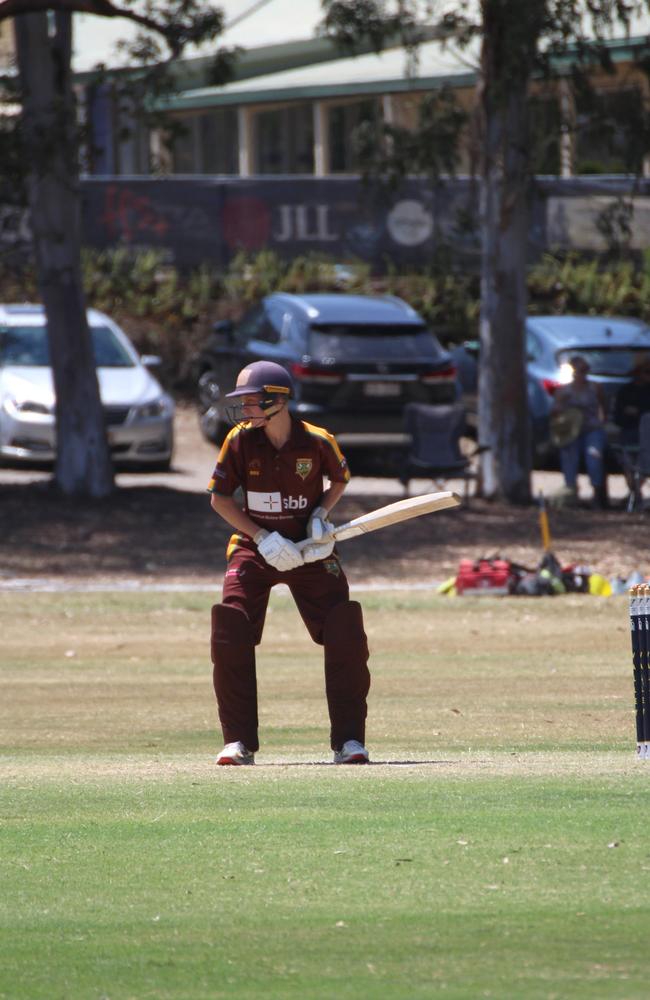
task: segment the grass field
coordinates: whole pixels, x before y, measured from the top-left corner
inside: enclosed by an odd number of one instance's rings
[[[650,763],[636,762],[627,612],[625,598],[444,599],[421,592],[361,594],[373,659],[368,741],[374,764],[364,768],[334,768],[330,763],[320,650],[310,643],[288,596],[274,596],[259,660],[262,749],[254,769],[217,769],[212,762],[220,746],[207,652],[210,597],[206,594],[0,594],[0,743],[2,747],[0,801],[0,997],[10,1000],[258,1000],[410,1000],[414,998],[647,998],[649,991]]]

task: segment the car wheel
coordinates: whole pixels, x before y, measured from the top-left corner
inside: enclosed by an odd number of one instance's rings
[[[207,441],[213,444],[221,445],[230,429],[230,426],[222,421],[217,407],[212,407],[207,410],[199,413],[199,424],[202,435]]]
[[[206,440],[211,443],[220,446],[224,441],[231,427],[220,420],[217,412],[208,412],[200,415],[199,420],[201,432]]]
[[[216,406],[220,398],[221,393],[216,373],[211,368],[203,372],[200,376],[197,382],[199,403],[202,411],[206,411],[211,408]]]
[[[216,374],[213,370],[209,369],[202,373],[197,382],[199,407],[199,423],[201,432],[204,438],[211,443],[221,445],[231,427],[222,420],[218,404],[221,394]]]

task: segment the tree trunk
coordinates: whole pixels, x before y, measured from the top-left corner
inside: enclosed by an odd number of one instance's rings
[[[113,490],[113,470],[108,446],[92,345],[87,322],[80,261],[81,226],[74,95],[71,86],[71,14],[24,14],[15,19],[16,45],[23,99],[23,135],[28,173],[27,184],[39,290],[46,311],[56,404],[57,452],[55,483],[65,494],[101,498]]]
[[[478,414],[480,443],[489,447],[482,457],[483,495],[522,504],[530,501],[531,448],[527,399],[525,325],[527,310],[527,287],[528,188],[527,95],[530,38],[518,22],[525,20],[527,33],[532,31],[528,17],[522,19],[518,0],[483,0],[482,92],[483,155],[481,197],[481,219],[482,241],[479,398]]]

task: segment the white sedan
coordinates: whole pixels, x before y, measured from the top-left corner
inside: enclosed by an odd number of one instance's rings
[[[147,368],[160,362],[154,355],[140,357],[124,332],[109,317],[95,310],[88,310],[88,319],[95,355],[100,393],[105,415],[109,444],[114,463],[119,468],[167,469],[172,462],[174,402]],[[50,463],[55,459],[55,400],[44,309],[37,305],[0,305],[0,461],[13,464]]]

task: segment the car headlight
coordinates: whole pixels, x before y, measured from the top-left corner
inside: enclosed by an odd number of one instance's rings
[[[135,408],[135,419],[153,419],[163,417],[171,414],[171,406],[168,400],[164,396],[149,403],[139,406]]]

